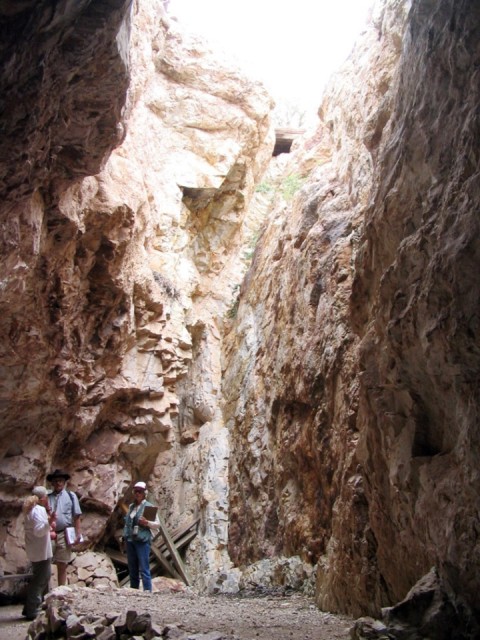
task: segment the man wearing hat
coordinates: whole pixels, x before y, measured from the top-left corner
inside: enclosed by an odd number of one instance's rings
[[[48,495],[48,500],[51,511],[56,514],[56,532],[57,536],[54,546],[53,561],[57,566],[58,585],[65,585],[67,582],[67,565],[73,558],[73,554],[71,549],[67,544],[65,536],[65,529],[68,527],[74,527],[76,536],[75,544],[81,542],[80,517],[82,512],[80,507],[78,498],[75,493],[66,489],[66,483],[70,478],[69,474],[56,468],[54,471],[47,475],[47,480],[53,485],[53,491]]]

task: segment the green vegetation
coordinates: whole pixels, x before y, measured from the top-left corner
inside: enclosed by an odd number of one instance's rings
[[[287,201],[290,201],[303,184],[304,180],[300,175],[296,174],[291,174],[284,179],[280,187],[283,198]]]
[[[234,296],[232,303],[226,314],[228,318],[233,319],[236,317],[238,310],[240,299],[240,284],[236,284],[232,290],[232,296]]]
[[[256,187],[255,192],[259,193],[263,193],[265,194],[274,191],[274,186],[267,182],[261,182],[263,183],[259,183]]]
[[[268,194],[272,194],[272,199],[275,194],[279,192],[285,200],[290,201],[298,190],[300,189],[304,181],[304,178],[297,174],[291,174],[284,179],[279,186],[266,182],[259,183],[255,190],[257,193]]]
[[[256,233],[253,233],[250,239],[246,248],[243,253],[243,260],[248,263],[252,260],[255,249],[257,243],[261,233],[261,229],[257,229]]]

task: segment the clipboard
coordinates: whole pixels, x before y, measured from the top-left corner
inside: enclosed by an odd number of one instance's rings
[[[148,506],[148,505],[144,507],[143,514],[142,514],[144,518],[145,518],[149,521],[155,521],[158,509],[154,506]]]
[[[76,532],[74,527],[66,527],[64,531],[65,531],[65,538],[67,546],[70,547],[74,546],[76,542]],[[84,542],[83,535],[80,535],[79,543]]]

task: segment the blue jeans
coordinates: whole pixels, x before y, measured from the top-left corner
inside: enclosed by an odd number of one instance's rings
[[[130,541],[127,540],[127,558],[130,580],[130,588],[139,589],[140,576],[141,577],[144,591],[152,591],[151,575],[149,563],[150,551],[150,542]]]

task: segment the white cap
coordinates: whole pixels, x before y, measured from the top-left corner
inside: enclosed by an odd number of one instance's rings
[[[141,489],[144,491],[146,490],[146,483],[141,481],[139,481],[135,483],[134,488]]]
[[[33,488],[32,493],[34,495],[40,498],[47,496],[48,492],[46,488],[42,486],[37,486]]]

